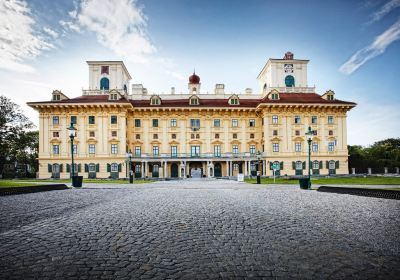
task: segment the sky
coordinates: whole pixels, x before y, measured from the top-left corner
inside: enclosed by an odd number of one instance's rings
[[[213,92],[216,83],[225,83],[226,92],[238,93],[249,87],[256,91],[258,87],[256,77],[269,58],[282,58],[285,52],[292,51],[296,59],[309,59],[308,75],[309,85],[316,86],[317,93],[321,94],[330,89],[335,91],[336,98],[357,103],[357,107],[348,112],[348,144],[369,146],[377,141],[392,137],[400,137],[400,74],[400,0],[333,1],[293,0],[280,1],[268,0],[231,1],[201,0],[147,0],[0,0],[0,94],[8,97],[21,106],[25,113],[34,123],[38,125],[38,114],[25,102],[50,100],[52,90],[59,89],[70,98],[80,96],[83,88],[88,88],[88,73],[87,60],[123,60],[132,76],[132,83],[141,83],[152,93],[169,93],[171,87],[175,87],[177,92],[187,92],[187,80],[194,70],[201,78],[201,92]]]

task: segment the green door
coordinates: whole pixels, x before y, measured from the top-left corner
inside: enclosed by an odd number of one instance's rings
[[[173,178],[177,178],[178,176],[178,164],[174,163],[171,165],[171,177]]]
[[[158,178],[159,176],[159,165],[155,164],[154,166],[153,164],[152,173],[152,177],[154,178]]]
[[[221,177],[222,175],[221,168],[222,170],[221,165],[220,163],[216,163],[214,166],[214,176],[217,177]]]

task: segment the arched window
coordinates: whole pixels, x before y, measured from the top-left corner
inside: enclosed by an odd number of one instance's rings
[[[100,89],[103,90],[109,90],[109,79],[105,77],[103,77],[100,81]]]
[[[264,94],[265,93],[267,89],[267,84],[264,84],[263,89]]]
[[[285,83],[286,87],[294,87],[295,85],[295,80],[293,76],[289,75],[285,77]]]
[[[319,169],[320,168],[319,163],[318,161],[313,161],[312,167],[314,168],[312,169]]]

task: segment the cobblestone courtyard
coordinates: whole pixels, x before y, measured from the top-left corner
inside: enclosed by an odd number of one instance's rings
[[[51,279],[89,279],[143,279],[152,278],[159,279],[248,278],[283,279],[341,279],[345,278],[366,279],[400,279],[400,201],[311,191],[303,191],[294,186],[259,186],[222,180],[187,180],[183,181],[169,181],[138,185],[94,185],[79,189],[0,197],[0,279],[26,279],[30,278]]]

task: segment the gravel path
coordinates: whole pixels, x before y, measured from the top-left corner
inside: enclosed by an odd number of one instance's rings
[[[400,279],[400,201],[321,192],[300,190],[297,186],[260,186],[224,180],[185,180],[181,181],[167,181],[136,185],[87,185],[82,189],[76,189],[0,197],[0,279],[24,279],[28,278],[55,279],[211,279],[253,278],[274,279]]]

